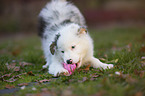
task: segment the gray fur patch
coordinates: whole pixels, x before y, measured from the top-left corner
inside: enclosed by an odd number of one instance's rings
[[[53,56],[55,52],[55,51],[57,48],[57,42],[60,36],[60,33],[56,34],[55,38],[55,42],[54,40],[50,46],[50,51]]]

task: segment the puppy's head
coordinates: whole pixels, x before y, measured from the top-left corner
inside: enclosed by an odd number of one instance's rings
[[[84,28],[83,28],[76,24],[71,24],[68,26],[66,26],[60,29],[59,32],[60,32],[59,35],[56,35],[56,42],[53,42],[51,46],[50,45],[50,49],[55,47],[55,49],[51,50],[52,55],[55,52],[56,55],[60,57],[57,58],[60,58],[62,60],[62,64],[63,62],[69,64],[75,63],[77,66],[78,69],[80,67],[82,63],[82,59],[86,56],[89,49],[89,38],[87,34],[87,30]],[[58,37],[60,38],[57,38]]]

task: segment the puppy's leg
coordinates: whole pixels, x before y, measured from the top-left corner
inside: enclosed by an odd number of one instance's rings
[[[50,63],[46,63],[46,64],[41,67],[43,68],[47,68],[49,64]]]
[[[53,63],[49,65],[49,73],[55,76],[58,76],[62,73],[69,74],[69,72],[65,69],[64,69],[62,64],[60,64],[57,62],[53,62]]]
[[[94,57],[92,57],[89,62],[91,63],[92,67],[97,68],[101,68],[105,69],[110,68],[108,69],[113,68],[113,64],[107,64],[103,63],[98,59]]]
[[[53,75],[56,76],[60,75],[62,73],[66,73],[63,75],[68,75],[69,73],[65,68],[64,70],[63,64],[62,64],[56,59],[51,60],[53,61],[49,66],[49,71],[48,72]]]
[[[46,57],[46,61],[47,63],[46,64],[41,67],[43,68],[47,68],[49,65],[51,61],[49,60],[51,60],[51,56],[49,54],[48,56],[44,56]]]

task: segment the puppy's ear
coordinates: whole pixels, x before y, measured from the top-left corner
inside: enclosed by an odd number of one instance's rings
[[[57,34],[56,34],[54,42],[52,42],[52,44],[50,46],[50,51],[53,56],[57,48],[57,42],[60,36],[60,33],[59,33]]]
[[[88,31],[84,28],[82,26],[79,30],[78,28],[78,34],[86,34],[87,32]]]
[[[54,54],[56,49],[56,45],[55,42],[52,42],[51,46],[50,44],[50,51],[53,56]]]

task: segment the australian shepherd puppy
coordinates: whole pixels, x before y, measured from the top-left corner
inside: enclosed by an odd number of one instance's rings
[[[77,7],[69,2],[68,2],[64,0],[53,0],[47,4],[41,11],[39,15],[39,35],[41,36],[44,53],[46,60],[47,64],[43,66],[43,68],[47,68],[48,66],[49,73],[55,75],[53,76],[57,76],[62,73],[67,73],[69,74],[68,70],[65,69],[63,65],[63,63],[68,64],[76,64],[77,69],[78,68],[84,65],[91,64],[92,67],[97,68],[102,68],[104,69],[113,67],[113,64],[106,64],[101,62],[96,58],[93,55],[93,42],[86,28],[86,26],[84,18]]]

